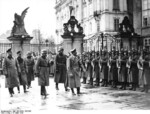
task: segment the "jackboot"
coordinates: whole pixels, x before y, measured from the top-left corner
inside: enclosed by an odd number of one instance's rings
[[[148,85],[145,85],[145,93],[148,93]]]
[[[20,87],[18,85],[17,90],[18,88],[18,93],[20,93]]]
[[[133,91],[136,91],[136,84],[134,82],[133,87]]]
[[[121,87],[118,89],[123,89],[123,82],[121,82]]]
[[[133,87],[129,88],[129,90],[133,90],[134,84],[132,82],[132,86]]]
[[[29,92],[26,90],[26,85],[23,85],[24,93],[25,93]]]
[[[81,94],[80,91],[80,87],[77,87],[77,94]]]
[[[142,92],[144,92],[146,88],[145,89],[145,84],[143,88],[141,91]]]
[[[113,88],[117,88],[117,83],[118,82],[114,81],[114,85]]]
[[[72,95],[77,95],[74,93],[74,89],[72,88],[71,87]]]
[[[59,90],[58,85],[58,83],[56,83],[56,90]]]
[[[105,83],[104,87],[107,87],[108,82],[106,81],[108,80],[105,80]]]
[[[13,96],[12,88],[8,88],[10,95],[10,97],[14,97]]]
[[[126,90],[126,83],[125,81],[123,85],[125,86],[123,86],[123,90]]]
[[[105,83],[105,80],[103,78],[102,85],[100,86],[104,87]]]
[[[93,87],[93,78],[90,78],[90,83]]]

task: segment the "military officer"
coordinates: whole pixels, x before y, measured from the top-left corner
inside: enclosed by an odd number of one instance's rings
[[[80,61],[77,55],[76,49],[72,49],[71,52],[71,56],[68,58],[67,63],[68,78],[68,85],[71,89],[72,93],[72,95],[76,95],[74,91],[74,88],[77,88],[77,93],[79,96],[80,92],[80,85],[81,87],[80,78],[80,72],[79,74],[80,70],[79,61]]]
[[[32,57],[32,53],[31,52],[27,52],[27,58],[25,59],[25,63],[27,70],[27,75],[28,85],[28,89],[31,88],[31,81],[35,80],[34,79],[34,70],[35,62],[33,58]]]
[[[56,71],[54,76],[54,80],[56,84],[56,90],[59,90],[58,85],[60,83],[64,83],[64,87],[66,92],[68,90],[66,84],[65,86],[67,79],[66,75],[67,77],[66,72],[67,74],[66,64],[67,58],[63,53],[64,49],[61,47],[58,52],[59,52],[56,56],[55,62],[56,66],[55,65],[56,69],[55,67]]]
[[[8,88],[9,92],[11,97],[13,97],[14,92],[13,89],[14,87],[18,87],[19,85],[19,80],[18,76],[16,63],[14,58],[12,57],[12,53],[11,48],[6,51],[7,53],[7,57],[4,58],[3,65],[3,72],[6,78],[5,83],[5,87]]]
[[[27,84],[28,86],[27,75],[27,69],[25,63],[25,61],[22,57],[22,52],[20,51],[18,51],[17,54],[18,57],[16,59],[17,69],[20,83],[20,85],[24,85],[23,86],[24,93],[28,92],[26,89]],[[20,94],[20,88],[18,85],[18,90]]]
[[[49,65],[50,67],[49,63],[50,64],[47,58],[47,50],[43,49],[41,55],[42,53],[41,57],[38,58],[36,65],[36,74],[38,78],[38,85],[41,86],[41,95],[44,96],[46,97],[44,98],[46,98],[48,94],[47,94],[45,86],[49,86]]]

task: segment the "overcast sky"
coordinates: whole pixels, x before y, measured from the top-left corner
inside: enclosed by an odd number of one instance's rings
[[[25,28],[28,34],[32,35],[32,30],[40,28],[43,35],[43,36],[48,37],[46,36],[54,35],[55,33],[56,20],[55,15],[55,8],[54,10],[55,4],[55,0],[0,0],[0,34],[4,33],[8,30],[11,30],[13,26],[14,16],[15,12],[16,13],[20,15],[25,8],[30,7],[28,10],[28,11],[24,20],[25,22]]]

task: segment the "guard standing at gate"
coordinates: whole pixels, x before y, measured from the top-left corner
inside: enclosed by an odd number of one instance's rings
[[[129,89],[132,90],[136,91],[136,88],[138,84],[138,77],[139,73],[137,72],[139,72],[137,64],[138,60],[138,54],[136,50],[133,50],[132,53],[133,56],[131,62],[130,60],[131,64],[130,62],[131,65],[129,71],[131,77],[131,81],[132,87]]]
[[[93,76],[92,78],[93,72],[93,68],[92,63],[93,57],[92,56],[92,52],[90,52],[88,56],[87,65],[87,71],[89,84],[93,86]]]
[[[19,80],[18,76],[16,63],[14,58],[12,57],[12,53],[11,48],[6,51],[8,55],[8,56],[4,58],[3,65],[3,72],[6,78],[5,81],[5,87],[8,88],[9,92],[11,97],[13,97],[14,92],[13,89],[14,87],[18,87],[19,85]]]
[[[93,68],[93,73],[94,71],[93,75],[95,75],[96,81],[96,82],[95,86],[99,86],[100,81],[99,83],[100,80],[100,76],[99,63],[99,52],[97,52],[95,57],[92,62],[94,67]]]
[[[41,95],[44,96],[46,97],[44,98],[46,98],[48,94],[47,93],[45,86],[49,86],[49,65],[50,67],[49,63],[50,64],[47,58],[47,50],[42,50],[41,57],[38,58],[36,65],[36,74],[38,78],[38,85],[41,86]]]
[[[143,70],[143,60],[144,62],[143,55],[144,57],[143,53],[144,54],[142,50],[140,53],[140,54],[139,58],[137,62],[137,66],[139,70],[139,84],[138,82],[139,86],[142,86],[142,88],[141,92],[143,92],[145,88],[144,83]]]
[[[112,78],[112,87],[115,88],[117,87],[118,77],[118,71],[116,62],[117,58],[117,53],[115,49],[112,50],[111,59],[109,60],[110,62],[109,61],[110,67],[110,69],[109,69],[111,80]]]
[[[144,89],[147,94],[148,92],[148,91],[150,84],[150,52],[146,51],[145,54],[143,64],[143,70],[144,84]]]
[[[123,57],[121,59],[121,69],[120,67],[121,78],[122,86],[119,88],[122,89],[126,90],[127,80],[127,69],[126,65],[128,57],[127,55],[127,51],[125,50],[121,53],[123,53]]]
[[[102,50],[102,54],[101,58],[99,62],[101,62],[99,64],[101,69],[100,70],[102,73],[102,82],[104,83],[101,85],[107,87],[108,81],[108,67],[107,63],[108,61],[108,57],[107,50]]]

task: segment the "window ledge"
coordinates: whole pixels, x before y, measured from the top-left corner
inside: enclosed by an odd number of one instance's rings
[[[150,28],[150,25],[143,27],[142,28],[142,29],[146,29]]]

